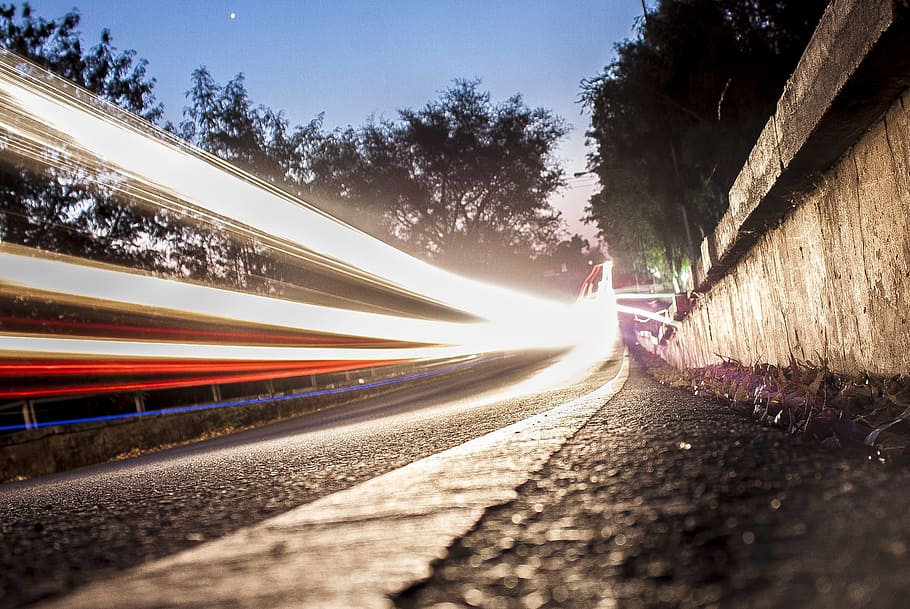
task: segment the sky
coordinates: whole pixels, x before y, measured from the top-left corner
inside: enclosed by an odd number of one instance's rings
[[[30,0],[34,13],[49,20],[76,8],[82,16],[80,29],[87,47],[97,43],[102,27],[110,30],[117,49],[134,49],[149,62],[148,73],[157,80],[156,95],[165,106],[166,119],[179,122],[192,70],[204,64],[221,85],[242,72],[252,101],[284,112],[292,124],[304,124],[323,112],[325,129],[363,124],[368,116],[396,118],[398,109],[423,107],[458,78],[479,78],[496,102],[520,92],[528,106],[549,108],[574,127],[557,152],[569,178],[569,188],[551,201],[562,211],[570,229],[594,241],[595,227],[580,222],[587,199],[595,189],[593,176],[572,177],[586,169],[585,131],[590,121],[578,101],[581,80],[597,75],[612,60],[615,43],[632,36],[642,9],[641,0],[200,0],[143,2],[116,0]]]

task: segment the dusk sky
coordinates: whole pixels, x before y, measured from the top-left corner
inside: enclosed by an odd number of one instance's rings
[[[580,80],[596,75],[612,59],[614,43],[632,36],[642,9],[641,0],[533,0],[522,1],[470,0],[302,1],[198,0],[143,2],[116,0],[32,0],[34,13],[50,20],[75,7],[82,15],[81,31],[88,47],[96,43],[102,27],[110,28],[116,48],[130,48],[149,61],[149,74],[157,79],[157,97],[164,103],[167,119],[179,122],[192,70],[203,64],[222,85],[242,71],[251,100],[285,112],[292,124],[303,124],[324,111],[326,129],[362,124],[370,114],[395,119],[399,108],[417,108],[436,98],[456,78],[479,78],[497,102],[519,91],[530,107],[542,106],[553,110],[575,127],[559,151],[572,186],[552,202],[563,211],[571,230],[591,237],[596,231],[578,221],[593,189],[591,177],[572,179],[572,173],[585,170],[584,134],[589,120],[577,102]]]

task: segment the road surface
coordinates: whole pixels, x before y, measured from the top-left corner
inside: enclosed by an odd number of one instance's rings
[[[0,486],[2,549],[0,566],[0,607],[21,607],[45,598],[55,598],[77,587],[135,565],[198,545],[431,455],[533,415],[590,390],[604,372],[582,382],[545,391],[529,399],[503,399],[502,389],[526,380],[553,363],[554,359],[531,354],[486,364],[466,375],[434,377],[432,381],[348,406],[321,411],[300,418],[146,456]],[[615,368],[618,360],[615,354],[608,367]]]
[[[910,473],[905,469],[823,449],[814,442],[759,425],[727,405],[656,384],[634,366],[619,366],[615,358],[582,383],[549,394],[501,401],[485,406],[425,406],[413,412],[409,406],[378,421],[330,422],[318,429],[288,433],[275,426],[256,441],[222,440],[126,464],[4,487],[4,548],[14,547],[26,569],[9,560],[3,565],[33,584],[62,572],[77,583],[61,584],[41,607],[289,607],[508,608],[792,607],[905,608],[910,584],[910,529],[906,525]],[[82,504],[69,528],[100,537],[95,546],[113,543],[117,519],[104,516],[120,486],[133,489],[125,500],[134,512],[144,489],[156,489],[142,507],[150,547],[176,537],[183,540],[135,569],[119,564],[73,576],[76,545],[47,554],[46,545],[68,540],[59,519],[38,530],[26,521],[9,528],[10,514],[31,510],[32,515],[53,513],[52,496],[59,492],[62,506]],[[228,534],[215,532],[215,521],[246,512],[262,493],[292,494],[271,487],[305,487]],[[231,473],[210,488],[205,481],[233,468],[247,452],[248,479]],[[198,508],[192,489],[197,483],[207,490],[201,499],[221,506],[212,512]],[[20,591],[10,607],[37,598]],[[44,558],[28,561],[29,542]],[[83,566],[90,570],[88,549],[81,549]],[[94,582],[62,597],[60,593],[85,582]],[[19,538],[8,546],[11,529]],[[197,538],[222,537],[203,544]]]

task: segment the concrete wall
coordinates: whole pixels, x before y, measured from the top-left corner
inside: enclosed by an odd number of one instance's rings
[[[664,357],[680,367],[703,366],[728,356],[744,363],[789,363],[791,356],[816,363],[826,361],[832,370],[845,373],[868,372],[887,375],[910,372],[910,91],[910,10],[905,0],[833,0],[730,194],[730,207],[716,231],[702,243],[700,260],[693,266],[692,307],[678,332],[660,351]]]

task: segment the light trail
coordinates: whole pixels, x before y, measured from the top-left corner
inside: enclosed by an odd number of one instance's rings
[[[25,248],[0,245],[0,290],[14,290],[17,294],[39,293],[43,296],[131,312],[142,311],[166,311],[173,315],[215,319],[234,324],[238,322],[297,330],[452,347],[459,354],[537,348],[559,348],[568,346],[578,339],[578,333],[569,333],[566,327],[543,317],[531,326],[520,316],[507,322],[462,323],[422,320],[318,306],[122,271],[96,264],[78,264],[71,258],[53,257]],[[432,351],[432,346],[419,350],[399,349],[399,357],[406,359],[423,356],[410,354]],[[6,348],[0,339],[0,357]],[[552,321],[541,328],[540,321]],[[71,339],[66,345],[76,348]]]
[[[222,401],[196,405],[171,407],[164,409],[150,410],[92,417],[74,418],[43,422],[0,426],[0,431],[19,431],[34,428],[136,418],[216,409],[246,405],[263,404],[289,400],[361,391],[374,388],[398,384],[447,373],[471,367],[483,362],[474,361],[455,365],[441,369],[427,371],[406,376],[341,387],[312,390],[284,395]]]
[[[324,362],[316,360],[301,362],[249,361],[237,360],[224,361],[210,360],[97,360],[42,360],[6,362],[0,359],[0,379],[6,377],[52,375],[57,377],[102,376],[136,376],[166,374],[181,376],[204,374],[220,374],[262,372],[289,370],[299,371],[300,376],[336,370],[326,370],[327,366],[338,366],[340,370],[362,365],[362,360]],[[374,366],[385,365],[399,360],[385,362],[379,361],[370,361]]]
[[[196,329],[168,328],[107,323],[14,317],[0,317],[0,325],[13,328],[15,332],[24,332],[23,328],[31,328],[31,333],[54,334],[102,335],[111,338],[122,338],[172,340],[183,342],[200,342],[215,341],[222,343],[284,344],[291,346],[347,346],[367,348],[381,346],[404,346],[408,343],[378,339],[371,340],[362,337],[325,335],[312,333],[281,334],[273,333],[258,333],[251,331],[223,331]]]
[[[331,361],[323,362],[315,361],[288,367],[272,367],[265,370],[253,371],[244,371],[244,366],[238,366],[236,371],[217,374],[210,373],[179,378],[167,378],[102,382],[90,381],[52,386],[45,385],[35,388],[16,387],[11,389],[0,388],[0,398],[7,399],[64,396],[77,396],[89,394],[183,388],[204,385],[252,382],[354,370],[363,367],[363,361]],[[57,375],[57,371],[44,369],[39,365],[26,370],[26,374],[30,373],[36,376],[45,375]],[[401,361],[378,361],[371,361],[371,367],[379,367]],[[177,372],[177,361],[170,368],[171,375]],[[109,375],[112,373],[108,370],[101,375]],[[214,371],[219,371],[216,365]]]
[[[615,308],[617,313],[624,313],[646,318],[668,325],[675,327],[681,327],[680,323],[661,312],[622,304],[618,301],[629,300],[657,301],[664,300],[671,300],[675,298],[677,294],[670,292],[658,293],[622,291],[618,292],[614,291],[612,297],[616,303]]]
[[[680,327],[681,323],[665,315],[658,312],[654,312],[646,309],[638,308],[620,304],[616,304],[616,308],[617,312],[630,314],[657,321],[663,324],[675,327]]]
[[[664,300],[668,299],[672,300],[676,295],[675,293],[635,293],[617,292],[614,297],[618,300]]]
[[[439,359],[463,356],[479,352],[466,346],[389,349],[332,348],[318,347],[275,347],[261,346],[113,340],[0,334],[0,356],[14,356],[22,358],[51,358],[70,355],[89,359],[110,358],[148,358],[252,361],[256,360],[277,361],[310,361],[355,360],[365,362],[389,360]]]
[[[23,63],[5,50],[0,55],[0,91],[3,95],[0,126],[19,138],[66,156],[78,157],[83,164],[98,162],[130,181],[163,193],[178,208],[190,208],[265,239],[282,241],[368,275],[407,294],[418,295],[487,320],[508,320],[526,311],[529,319],[558,312],[558,304],[468,279],[431,266],[337,220],[214,157],[192,149],[164,131],[126,115],[97,98],[41,70],[25,73],[17,68]]]
[[[228,323],[242,322],[291,329],[431,344],[452,344],[471,330],[464,324],[405,318],[320,306],[161,278],[60,256],[52,257],[38,251],[14,246],[0,245],[0,288],[8,286],[20,293],[39,292],[54,295],[58,298],[83,299],[125,310],[164,310],[177,314],[221,319]]]
[[[430,303],[470,321],[446,321],[409,313],[387,314],[328,306],[159,277],[150,274],[8,244],[0,244],[0,297],[24,299],[154,320],[157,325],[181,319],[204,327],[195,329],[62,320],[3,317],[0,335],[0,398],[86,394],[91,392],[148,390],[204,384],[245,382],[409,361],[434,360],[529,349],[555,349],[596,342],[599,348],[608,337],[594,326],[615,332],[600,307],[564,305],[466,278],[438,269],[339,221],[267,183],[207,154],[0,48],[0,154],[41,167],[71,170],[109,192],[118,192],[129,200],[250,238],[276,252],[343,277],[351,288],[375,286],[415,304]]]

